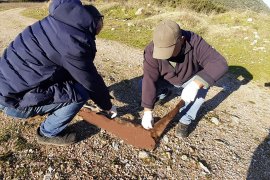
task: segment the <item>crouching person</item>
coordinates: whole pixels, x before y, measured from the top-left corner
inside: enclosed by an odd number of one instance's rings
[[[49,114],[47,118],[40,126],[37,131],[37,141],[42,144],[61,145],[59,146],[68,145],[76,142],[76,134],[70,132],[65,129],[68,124],[84,105],[87,100],[91,99],[102,109],[115,116],[117,113],[116,108],[112,105],[108,89],[93,63],[96,52],[95,36],[100,32],[103,26],[103,17],[94,6],[83,6],[79,0],[53,0],[50,5],[49,10],[50,15],[28,27],[15,38],[5,50],[0,61],[0,109],[9,116],[20,118],[27,118],[39,115]]]
[[[144,108],[144,112],[141,124],[145,129],[149,129],[153,127],[153,111],[155,103],[159,98],[164,98],[168,91],[164,91],[163,95],[158,93],[164,84],[169,84],[178,88],[181,90],[181,97],[185,102],[185,107],[180,109],[181,117],[175,132],[178,137],[188,137],[188,128],[191,122],[196,119],[197,113],[203,103],[208,90],[217,80],[223,76],[228,69],[227,61],[201,37],[192,32],[181,29],[177,23],[169,20],[166,20],[159,23],[155,29],[153,35],[153,40],[145,49],[144,54],[143,73],[144,71],[142,82],[142,99],[141,104]]]

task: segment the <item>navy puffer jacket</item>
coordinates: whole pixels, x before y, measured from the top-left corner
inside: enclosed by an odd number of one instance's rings
[[[19,108],[65,102],[79,102],[85,97],[89,96],[93,101],[103,109],[107,110],[111,108],[110,96],[107,88],[102,78],[98,73],[93,63],[95,57],[96,49],[95,38],[97,22],[95,15],[90,13],[84,8],[79,0],[54,0],[51,4],[48,16],[28,27],[14,39],[4,52],[0,61],[0,104],[11,107]],[[79,83],[84,88],[77,88]]]

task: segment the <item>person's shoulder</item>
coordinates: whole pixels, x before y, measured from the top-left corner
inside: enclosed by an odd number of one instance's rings
[[[151,62],[155,61],[156,62],[153,57],[153,54],[154,44],[152,40],[145,48],[144,51],[144,60],[150,63]]]
[[[199,35],[192,31],[186,30],[182,30],[182,34],[186,39],[188,42],[196,41],[200,39],[201,39],[203,38]]]
[[[154,44],[152,40],[145,48],[144,51],[147,52],[153,52]]]

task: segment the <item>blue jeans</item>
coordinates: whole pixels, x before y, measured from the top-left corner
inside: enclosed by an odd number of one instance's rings
[[[196,119],[197,115],[198,112],[203,103],[204,103],[206,95],[207,95],[209,88],[205,89],[204,88],[200,88],[195,98],[195,100],[187,104],[179,110],[181,117],[179,121],[181,123],[188,125],[194,120]],[[187,84],[194,80],[192,77],[189,81],[186,82],[181,86],[177,88],[181,88],[182,91],[186,86]]]
[[[65,128],[68,124],[74,117],[79,111],[81,109],[88,99],[87,95],[83,98],[85,99],[80,102],[64,103],[52,104],[41,106],[28,107],[21,109],[17,109],[10,107],[6,107],[0,104],[0,110],[2,110],[6,115],[17,118],[23,118],[23,119],[39,115],[49,114],[49,115],[45,121],[41,123],[40,127],[40,131],[44,136],[49,137],[53,137],[55,136],[65,129]]]
[[[195,120],[198,112],[202,104],[204,103],[205,99],[206,96],[209,89],[200,88],[194,101],[187,104],[179,110],[181,118],[180,118],[179,122],[188,125],[192,122],[191,121]],[[178,91],[182,91],[186,86],[189,82],[193,81],[193,78],[191,78],[191,79],[180,86],[172,85],[166,81],[162,79],[158,80],[157,84],[156,82],[157,90],[157,94],[163,90],[161,89],[167,88],[171,89],[172,88],[176,88],[180,90]],[[143,79],[139,80],[139,87],[140,93],[142,90],[142,80]]]

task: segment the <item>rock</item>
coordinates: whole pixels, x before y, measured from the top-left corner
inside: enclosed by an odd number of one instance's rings
[[[260,39],[260,37],[258,33],[259,32],[253,32],[255,39]]]
[[[144,8],[140,8],[136,11],[135,15],[137,15],[137,16],[142,14],[144,12]]]
[[[169,141],[169,139],[167,135],[166,134],[163,138],[163,141],[166,145]]]
[[[210,121],[216,125],[219,125],[220,122],[218,118],[214,117],[212,117]]]
[[[257,44],[257,40],[255,40],[250,44],[253,45]]]
[[[200,167],[205,171],[203,172],[207,172],[205,173],[211,174],[210,170],[201,162],[198,162]]]
[[[254,20],[252,18],[248,18],[247,20],[248,22],[252,22]]]
[[[148,152],[144,151],[140,151],[138,155],[138,158],[141,159],[145,159],[150,157]]]
[[[51,180],[52,179],[52,175],[48,173],[44,175],[43,180]]]
[[[195,148],[193,147],[189,147],[189,151],[192,153],[196,152],[195,151]]]
[[[168,159],[171,159],[171,152],[166,152],[165,154]]]
[[[127,27],[134,26],[134,24],[130,22],[126,24],[129,26]]]
[[[233,116],[232,115],[231,119],[234,124],[239,124],[239,117]]]
[[[115,142],[112,142],[112,146],[114,150],[118,151],[119,149],[119,144]]]
[[[189,158],[185,155],[182,155],[181,158],[181,159],[185,161]]]

